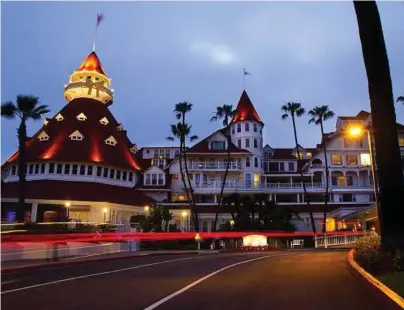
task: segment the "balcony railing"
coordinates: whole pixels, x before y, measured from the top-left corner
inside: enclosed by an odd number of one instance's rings
[[[268,183],[264,184],[251,182],[242,183],[237,181],[226,181],[224,185],[224,190],[249,190],[253,191],[255,190],[262,191],[281,190],[289,191],[298,190],[303,190],[303,182],[287,183]],[[220,190],[223,183],[220,181],[208,181],[206,182],[193,182],[193,186],[194,190]],[[361,184],[344,186],[330,185],[330,189],[350,189],[367,188],[371,188],[371,185],[365,184]],[[315,183],[307,182],[305,184],[307,190],[322,190],[325,188],[325,184],[321,183]]]
[[[205,162],[192,162],[188,161],[187,163],[188,169],[193,170],[226,170],[227,168],[227,162],[223,161]],[[242,170],[242,164],[238,162],[230,162],[229,166],[229,170]]]

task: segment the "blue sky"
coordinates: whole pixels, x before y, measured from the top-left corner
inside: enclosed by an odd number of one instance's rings
[[[63,88],[71,74],[91,51],[96,13],[103,13],[105,18],[98,31],[97,52],[115,91],[114,103],[110,108],[118,121],[122,122],[132,141],[140,146],[168,145],[165,138],[169,133],[169,124],[174,122],[173,107],[176,102],[189,101],[195,105],[189,119],[193,127],[193,133],[204,137],[220,126],[209,121],[217,105],[230,104],[236,105],[243,88],[243,67],[253,74],[247,78],[247,91],[265,125],[264,141],[273,147],[293,147],[293,134],[290,122],[281,120],[280,106],[288,101],[300,101],[307,110],[317,105],[326,104],[339,115],[354,115],[362,109],[369,109],[367,83],[353,6],[350,2],[79,2],[2,2],[1,35],[2,73],[1,87],[2,101],[15,99],[17,94],[34,94],[53,110],[47,117],[51,117],[66,104],[63,95]],[[404,43],[403,2],[379,3],[389,57],[395,97],[404,94]],[[17,148],[16,131],[17,121],[2,120],[2,162]],[[308,116],[298,121],[299,139],[303,146],[312,147],[320,140],[319,129],[307,123]],[[398,121],[404,122],[404,105],[396,108]],[[29,135],[33,134],[43,123],[29,123]],[[336,119],[326,125],[326,130],[333,130]]]

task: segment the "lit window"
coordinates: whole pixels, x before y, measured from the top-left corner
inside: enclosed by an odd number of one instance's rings
[[[370,154],[366,153],[362,153],[361,155],[360,153],[361,161],[361,165],[366,166],[370,166],[371,164]]]
[[[44,125],[46,126],[49,122],[47,118],[45,118],[44,121]]]
[[[130,149],[131,152],[135,154],[137,153],[138,149],[136,144],[134,144]]]
[[[104,125],[107,125],[109,122],[107,118],[105,117],[101,119],[100,118],[100,123]]]
[[[312,153],[311,152],[307,152],[306,155],[308,159],[312,158]]]
[[[77,115],[77,119],[80,121],[85,121],[87,118],[84,113],[79,113],[81,114]]]
[[[105,140],[105,143],[109,145],[115,146],[117,143],[116,139],[112,136],[111,136]]]
[[[346,159],[347,165],[356,165],[358,164],[357,160],[357,156],[355,155],[346,155]]]
[[[42,131],[38,136],[37,138],[41,141],[45,141],[49,140],[49,137],[45,131]]]
[[[84,139],[84,136],[77,130],[75,131],[69,136],[71,140],[80,141]]]
[[[331,157],[332,165],[342,165],[342,156],[340,155],[332,155]]]
[[[179,179],[179,175],[177,174],[173,174],[172,176],[172,180],[178,180]]]
[[[54,118],[58,121],[62,121],[64,118],[60,113]]]
[[[398,139],[399,143],[400,148],[401,147],[404,147],[404,137],[399,137],[399,141]]]

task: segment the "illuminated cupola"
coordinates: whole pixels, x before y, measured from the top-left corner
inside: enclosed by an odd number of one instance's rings
[[[110,87],[111,81],[106,75],[99,59],[95,52],[93,50],[87,57],[75,72],[70,77],[69,84],[65,85],[65,99],[69,102],[77,98],[91,98],[108,105],[112,104],[113,98],[113,91]]]

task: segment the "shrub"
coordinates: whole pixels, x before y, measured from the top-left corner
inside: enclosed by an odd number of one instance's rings
[[[355,248],[355,260],[364,268],[370,271],[374,271],[378,269],[380,264],[381,256],[381,252],[380,248],[381,242],[380,236],[372,233],[361,238],[356,241]]]

